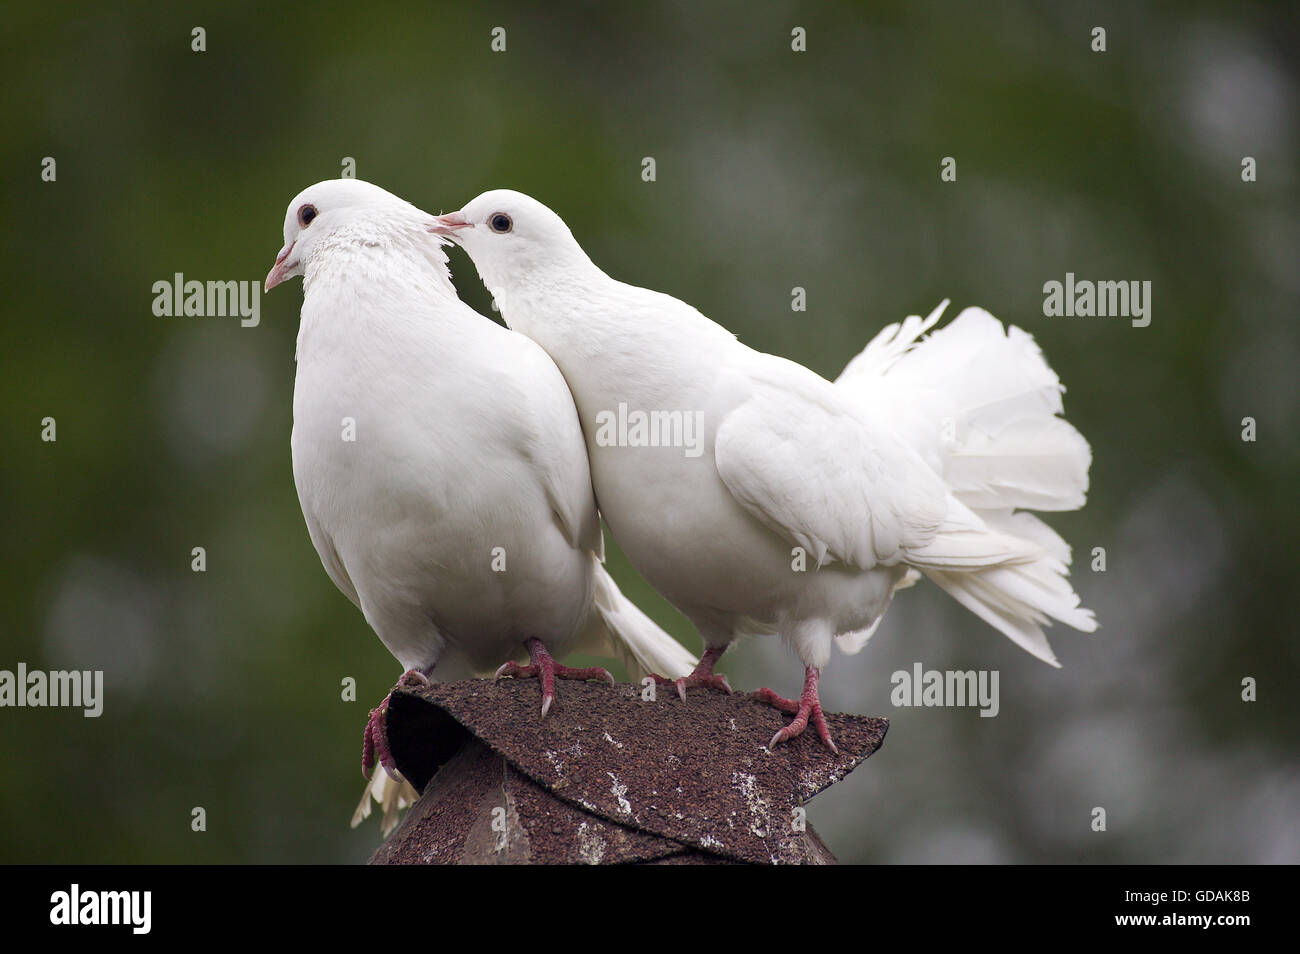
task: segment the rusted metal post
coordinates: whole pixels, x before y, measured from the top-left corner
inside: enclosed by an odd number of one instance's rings
[[[669,691],[647,701],[640,686],[565,683],[548,718],[539,720],[537,684],[531,682],[471,680],[394,693],[388,713],[389,743],[399,768],[422,795],[402,823],[372,858],[372,863],[532,863],[699,863],[834,864],[834,857],[805,821],[804,806],[813,796],[844,777],[881,746],[888,720],[840,714],[827,715],[840,755],[831,755],[810,732],[770,752],[764,745],[786,717],[749,696],[693,691],[684,703]]]

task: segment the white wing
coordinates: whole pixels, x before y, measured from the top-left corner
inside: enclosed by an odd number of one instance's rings
[[[947,510],[946,490],[924,463],[888,432],[875,432],[849,402],[840,398],[832,385],[801,366],[777,357],[750,352],[748,361],[723,372],[722,389],[749,393],[718,425],[715,452],[718,474],[735,498],[761,522],[808,551],[820,565],[832,560],[863,568],[900,562],[907,551],[931,545]]]
[[[304,504],[303,513],[310,537],[320,557],[322,564],[330,578],[344,595],[360,609],[361,605],[358,593],[331,540]]]
[[[861,407],[811,371],[785,359],[750,351],[748,361],[725,372],[724,390],[748,387],[748,395],[724,418],[717,431],[715,454],[718,474],[736,499],[767,526],[804,548],[822,565],[829,559],[866,569],[903,562],[924,569],[973,569],[1023,562],[1042,556],[1038,547],[995,530],[959,501],[920,456],[897,437],[886,420]]]
[[[519,388],[518,400],[526,442],[522,450],[542,483],[556,518],[570,544],[588,550],[603,559],[603,540],[591,480],[585,444],[577,411],[567,385],[560,371],[544,350],[530,339],[512,332],[506,332],[500,344],[517,350],[517,359],[512,363],[515,376],[511,384]]]

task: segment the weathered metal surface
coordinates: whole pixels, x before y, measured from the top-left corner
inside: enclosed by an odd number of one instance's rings
[[[693,689],[685,703],[661,688],[656,701],[643,701],[639,687],[564,682],[557,687],[557,701],[545,721],[539,718],[539,692],[535,680],[471,680],[394,693],[388,713],[389,743],[399,768],[422,792],[421,800],[372,860],[402,863],[746,862],[751,863],[834,863],[829,851],[802,822],[802,804],[846,775],[881,746],[888,721],[837,713],[826,717],[841,754],[827,752],[812,731],[769,752],[764,743],[789,717],[750,697]]]

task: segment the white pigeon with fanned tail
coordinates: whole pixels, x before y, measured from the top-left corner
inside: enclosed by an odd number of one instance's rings
[[[874,631],[896,591],[926,576],[1037,658],[1058,665],[1041,628],[1051,618],[1088,632],[1097,625],[1068,583],[1069,548],[1059,536],[1026,510],[1070,510],[1083,505],[1091,456],[1086,440],[1060,416],[1062,387],[1029,335],[973,308],[927,338],[945,306],[924,319],[914,316],[881,332],[833,384],[797,363],[748,348],[692,307],[666,295],[613,280],[592,263],[557,214],[526,195],[498,189],[439,219],[439,230],[466,248],[509,325],[540,343],[561,370],[577,402],[601,510],[616,540],[644,576],[698,626],[707,650],[693,675],[677,684],[726,687],[712,667],[730,642],[747,633],[780,633],[805,663],[804,690],[797,701],[761,689],[763,698],[796,717],[770,741],[773,746],[804,731],[810,720],[832,750],[816,685],[834,644],[856,652]],[[699,414],[704,440],[695,455],[656,441],[611,440],[599,424],[617,408],[664,416]]]
[[[284,227],[285,243],[267,280],[268,289],[297,274],[305,277],[297,355],[292,452],[294,477],[310,536],[331,579],[356,605],[414,684],[487,672],[540,678],[543,717],[552,703],[555,678],[611,678],[604,670],[561,667],[552,658],[578,651],[618,657],[635,676],[650,671],[690,672],[696,659],[628,601],[604,569],[602,535],[579,420],[564,379],[540,346],[472,311],[458,299],[449,277],[443,240],[430,232],[434,217],[367,182],[331,179],[306,189],[289,204]],[[395,775],[383,732],[386,699],[367,724],[362,765],[368,774],[374,759]],[[372,781],[369,789],[390,816],[412,791]],[[526,650],[532,665],[517,665]],[[357,815],[369,814],[365,797]]]

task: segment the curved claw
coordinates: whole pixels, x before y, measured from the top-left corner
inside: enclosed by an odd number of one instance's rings
[[[505,662],[495,673],[494,682],[505,676],[513,678],[539,678],[542,686],[541,718],[545,719],[554,701],[554,682],[556,678],[582,680],[599,679],[612,686],[617,683],[611,673],[601,667],[576,668],[559,665],[553,659],[541,641],[530,637],[524,644],[530,655],[530,664],[522,665],[512,661]]]
[[[411,669],[406,671],[378,706],[370,711],[363,735],[363,756],[362,760],[363,776],[369,779],[377,761],[391,778],[400,782],[402,777],[388,748],[386,730],[386,714],[393,692],[400,688],[429,687],[431,683],[426,674],[417,669]]]
[[[838,755],[838,749],[832,740],[819,697],[818,690],[819,671],[809,666],[806,670],[804,689],[798,701],[787,699],[766,688],[758,690],[756,697],[784,712],[794,714],[795,718],[786,726],[774,734],[768,745],[769,750],[803,733],[811,719],[823,744],[833,753]]]
[[[733,690],[725,675],[714,673],[714,666],[727,647],[708,648],[694,670],[688,675],[675,680],[656,674],[649,674],[651,678],[661,685],[674,685],[680,700],[686,702],[686,688],[696,686],[717,689],[733,695]]]
[[[498,668],[494,675],[494,681],[498,681],[504,676],[508,676],[512,678],[523,678],[536,677],[538,673],[535,666],[524,666],[512,661],[507,661]]]
[[[800,734],[807,728],[808,714],[802,714],[788,725],[774,734],[767,747],[772,750],[778,745]],[[839,755],[838,750],[830,736],[824,717],[819,708],[812,712],[812,717],[820,738],[824,745],[834,754]]]
[[[725,676],[721,674],[710,674],[708,675],[694,675],[677,679],[674,683],[681,701],[686,702],[686,688],[695,686],[715,689],[723,691],[729,694],[733,694],[733,690]]]

